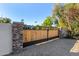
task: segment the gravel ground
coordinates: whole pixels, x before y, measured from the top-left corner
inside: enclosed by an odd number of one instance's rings
[[[24,48],[23,51],[22,51],[19,53],[13,54],[8,55],[10,56],[79,56],[79,53],[71,53],[70,51],[74,44],[75,44],[76,40],[70,39],[59,39],[54,41],[53,41],[43,44],[39,45],[35,45],[29,46]]]

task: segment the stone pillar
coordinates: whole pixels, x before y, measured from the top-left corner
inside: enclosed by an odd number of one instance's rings
[[[12,35],[13,45],[12,44],[13,48],[13,52],[20,52],[18,51],[22,50],[23,46],[23,37],[22,32],[24,24],[21,22],[13,22],[12,27],[12,33],[13,37]]]

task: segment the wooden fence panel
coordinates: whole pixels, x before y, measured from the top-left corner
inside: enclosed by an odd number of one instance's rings
[[[25,42],[29,42],[38,40],[47,39],[47,30],[24,30],[23,33],[23,40],[24,44]],[[48,38],[49,38],[53,37],[58,36],[58,30],[49,30],[48,33]]]
[[[48,34],[49,39],[51,37],[59,36],[58,35],[58,30],[50,30]]]

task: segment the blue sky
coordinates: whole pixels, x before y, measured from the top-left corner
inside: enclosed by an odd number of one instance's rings
[[[24,22],[29,25],[34,25],[41,24],[47,16],[51,16],[52,12],[52,8],[53,8],[55,4],[45,3],[36,3],[38,4],[30,3],[32,4],[24,3],[26,4],[22,3],[15,3],[17,4],[13,3],[15,4],[11,3],[13,4],[9,3],[10,4],[6,3],[8,4],[0,4],[0,16],[7,17],[11,18],[13,22],[14,21],[21,21],[21,19],[24,19]],[[37,21],[37,23],[34,22]]]

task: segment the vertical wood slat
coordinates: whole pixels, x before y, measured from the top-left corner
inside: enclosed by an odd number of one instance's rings
[[[24,42],[29,42],[38,40],[47,39],[47,30],[23,30],[23,42],[26,43]],[[49,38],[53,37],[58,36],[58,30],[54,29],[56,30],[49,30],[48,34],[49,32],[48,37]]]

